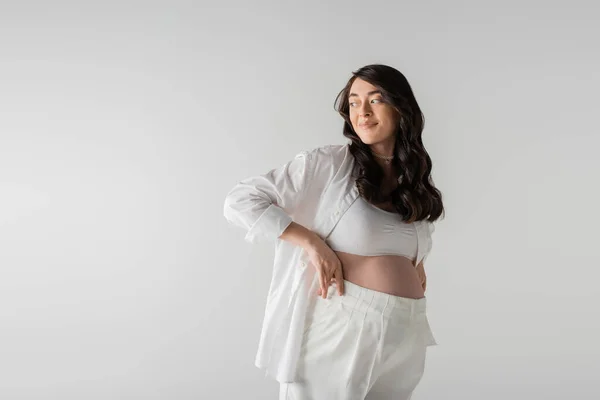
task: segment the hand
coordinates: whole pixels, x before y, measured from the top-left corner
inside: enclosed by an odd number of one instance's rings
[[[319,279],[320,286],[317,294],[325,299],[327,297],[328,289],[332,282],[335,281],[337,286],[339,295],[343,295],[343,279],[342,266],[341,262],[333,250],[320,238],[316,238],[307,249],[308,254],[311,262],[315,268]]]
[[[418,276],[422,285],[424,292],[426,289],[426,285],[427,281],[426,274],[425,274],[423,262],[420,262],[416,268]]]

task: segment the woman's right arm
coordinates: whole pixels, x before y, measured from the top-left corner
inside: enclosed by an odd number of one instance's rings
[[[342,268],[341,262],[333,250],[315,233],[299,224],[292,222],[279,238],[290,242],[305,249],[319,277],[320,290],[319,294],[325,299],[327,296],[328,288],[332,280],[335,280],[339,295],[343,295],[344,287]]]
[[[279,239],[287,241],[308,251],[315,247],[318,240],[321,240],[319,236],[314,232],[305,227],[304,226],[292,221],[281,235],[280,235]]]
[[[292,216],[300,205],[307,207],[317,206],[318,196],[308,194],[314,174],[313,155],[305,151],[300,153],[292,160],[281,166],[263,174],[246,178],[236,184],[226,195],[223,211],[226,219],[232,224],[245,229],[246,233],[245,240],[251,243],[264,240],[271,241],[277,239],[292,222]]]
[[[303,151],[292,160],[280,167],[261,175],[249,177],[240,182],[227,194],[224,205],[224,216],[229,222],[246,230],[245,240],[252,243],[262,240],[282,239],[302,247],[307,253],[319,276],[322,295],[326,297],[328,288],[332,279],[336,279],[341,295],[343,288],[341,263],[331,248],[315,233],[293,221],[292,216],[299,207],[318,207],[319,198],[326,182],[319,182],[320,176],[314,172],[324,162],[326,166],[329,159],[320,157],[320,151],[316,150],[311,152]]]

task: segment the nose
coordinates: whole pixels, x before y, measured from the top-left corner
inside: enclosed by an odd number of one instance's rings
[[[372,115],[371,110],[366,102],[360,107],[359,112],[359,116],[364,117],[370,116]]]

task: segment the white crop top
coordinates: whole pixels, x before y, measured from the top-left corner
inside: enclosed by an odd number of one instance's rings
[[[359,196],[340,219],[326,240],[326,242],[332,250],[365,256],[390,255],[398,255],[406,257],[414,262],[417,255],[417,242],[416,229],[413,223],[405,223],[399,214],[386,211],[381,209]]]

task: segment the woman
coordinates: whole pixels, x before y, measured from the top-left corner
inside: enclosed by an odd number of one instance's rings
[[[280,383],[280,400],[339,399],[408,399],[423,375],[426,347],[436,344],[426,317],[424,264],[432,246],[433,222],[444,213],[441,194],[434,186],[430,176],[432,163],[422,143],[423,117],[409,84],[402,73],[386,65],[368,65],[355,72],[336,99],[337,110],[344,119],[343,135],[351,141],[345,145],[330,145],[302,152],[286,164],[265,174],[241,180],[227,195],[223,212],[230,222],[247,230],[246,240],[253,243],[261,239],[276,241],[275,261],[256,364]]]

